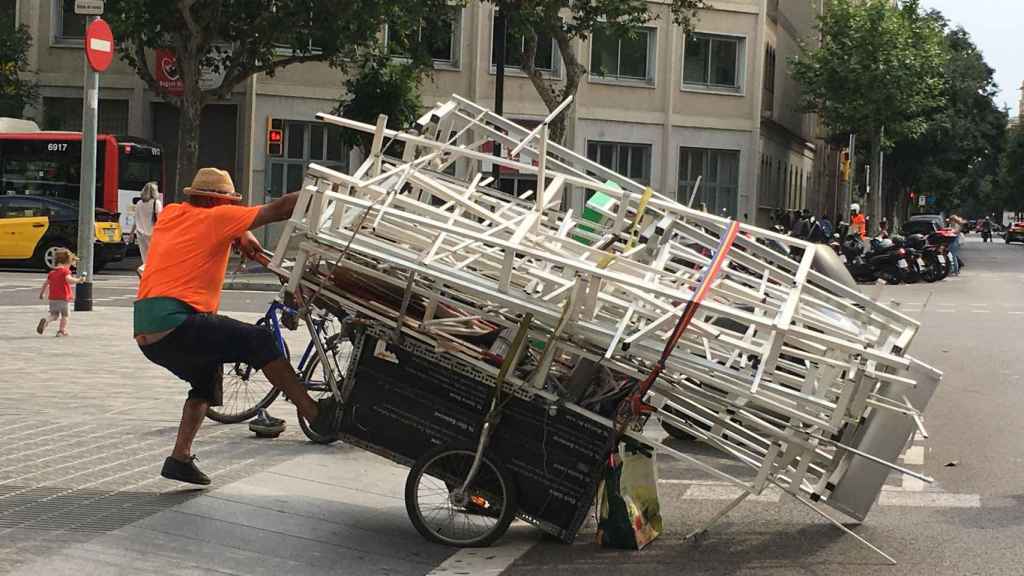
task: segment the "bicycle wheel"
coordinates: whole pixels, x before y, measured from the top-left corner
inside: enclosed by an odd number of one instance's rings
[[[330,395],[332,391],[318,353],[314,351],[311,356],[309,361],[299,378],[315,402]],[[325,343],[326,348],[335,358],[340,369],[345,370],[352,355],[352,345],[349,339],[339,334],[334,334]],[[337,441],[337,437],[320,435],[311,429],[304,418],[297,416],[300,427],[310,441],[320,444],[330,444]],[[338,374],[337,377],[341,378],[345,374]]]
[[[205,416],[217,422],[228,424],[245,422],[256,416],[260,409],[265,409],[274,402],[281,391],[273,386],[261,371],[254,369],[246,363],[224,364],[223,383],[223,405],[218,407],[209,407]],[[290,360],[290,352],[285,342],[285,358]],[[257,325],[266,325],[262,319]]]
[[[405,504],[410,520],[419,533],[429,541],[456,547],[487,547],[506,532],[517,512],[517,494],[510,475],[500,464],[486,455],[482,458],[479,470],[465,493],[460,495],[459,489],[467,477],[475,457],[475,449],[446,447],[442,446],[427,453],[418,460],[409,472],[405,489]]]

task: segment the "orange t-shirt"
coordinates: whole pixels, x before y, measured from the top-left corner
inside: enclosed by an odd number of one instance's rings
[[[851,228],[858,231],[860,233],[861,239],[866,239],[867,233],[867,229],[865,216],[862,214],[858,214],[851,217]]]
[[[180,300],[200,312],[216,312],[219,308],[222,286],[227,267],[232,242],[250,228],[261,206],[224,205],[213,207],[197,207],[187,203],[176,203],[168,206],[162,211],[153,232],[143,276],[137,294],[138,299],[165,297]]]

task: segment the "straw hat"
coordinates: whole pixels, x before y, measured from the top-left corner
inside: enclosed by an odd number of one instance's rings
[[[191,186],[185,187],[183,191],[185,195],[225,199],[239,202],[242,198],[236,191],[230,175],[227,171],[208,167],[199,169],[195,176]]]

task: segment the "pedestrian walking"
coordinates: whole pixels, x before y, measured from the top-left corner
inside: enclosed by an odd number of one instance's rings
[[[961,239],[962,229],[965,220],[956,214],[952,214],[949,219],[949,225],[956,235],[951,241],[949,249],[953,258],[951,274],[958,277],[960,270],[960,258],[959,258]]]
[[[69,267],[78,259],[69,250],[63,249],[56,252],[55,257],[56,267],[49,272],[40,292],[40,299],[44,299],[48,294],[49,304],[48,316],[41,318],[36,328],[37,333],[42,335],[49,323],[59,319],[57,337],[68,336],[67,328],[69,320],[70,308],[69,304],[74,298],[74,293],[72,285],[82,282],[82,279],[73,275]]]
[[[138,244],[142,263],[137,270],[137,274],[141,277],[144,271],[154,227],[163,208],[163,204],[160,198],[157,182],[148,182],[143,187],[139,201],[133,207],[134,218],[130,238]]]
[[[211,480],[197,468],[191,446],[210,406],[221,406],[223,364],[240,362],[262,372],[273,385],[283,391],[316,433],[329,438],[337,433],[340,408],[333,396],[316,402],[309,395],[270,330],[218,314],[222,286],[232,245],[251,258],[263,249],[250,230],[290,218],[299,194],[289,193],[264,206],[242,206],[229,173],[213,168],[200,168],[191,186],[184,188],[185,202],[168,205],[153,230],[146,270],[141,280],[134,308],[134,336],[143,354],[152,362],[163,367],[192,386],[184,405],[175,444],[161,471],[162,477],[206,486]]]

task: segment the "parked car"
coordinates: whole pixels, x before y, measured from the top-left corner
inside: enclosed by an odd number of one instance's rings
[[[936,229],[947,228],[946,219],[939,214],[917,214],[909,217],[907,223],[923,221],[932,222],[935,224]]]
[[[902,225],[902,234],[907,237],[916,234],[927,236],[942,228],[942,222],[938,223],[931,219],[911,219]]]
[[[25,195],[0,196],[0,265],[27,264],[46,270],[54,266],[56,252],[61,249],[77,250],[78,228],[78,204],[68,201],[49,197]],[[98,271],[108,264],[122,260],[125,255],[125,246],[117,214],[98,207],[95,217],[94,270]]]
[[[1024,221],[1014,223],[1011,227],[1009,227],[1005,234],[1005,240],[1007,244],[1014,242],[1020,242],[1024,243]]]

